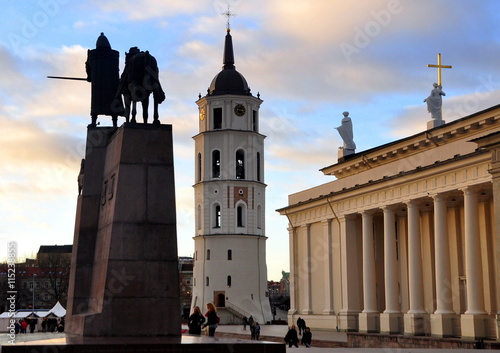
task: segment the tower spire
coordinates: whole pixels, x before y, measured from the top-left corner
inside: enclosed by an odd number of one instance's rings
[[[233,46],[232,41],[232,37],[230,34],[230,32],[228,28],[227,33],[225,39],[224,53],[223,62],[223,69],[233,69],[235,68],[234,63],[235,63],[234,58]]]

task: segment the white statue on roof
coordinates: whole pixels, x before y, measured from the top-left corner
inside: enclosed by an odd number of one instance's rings
[[[334,129],[337,129],[344,143],[343,147],[344,151],[344,155],[353,154],[356,148],[356,145],[353,140],[353,127],[351,119],[348,111],[343,112],[344,117],[341,122],[341,125]]]
[[[430,112],[433,119],[438,120],[442,120],[441,110],[442,106],[442,96],[446,95],[442,90],[442,86],[437,83],[433,83],[433,88],[430,95],[423,101],[427,103],[428,112]]]

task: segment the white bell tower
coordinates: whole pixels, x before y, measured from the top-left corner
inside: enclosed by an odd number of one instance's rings
[[[199,306],[204,313],[206,303],[211,302],[216,305],[222,323],[240,323],[239,318],[253,316],[254,320],[262,324],[272,320],[267,284],[265,220],[264,147],[265,136],[259,133],[259,110],[262,100],[252,95],[245,79],[235,68],[231,34],[228,27],[225,42],[222,71],[214,77],[205,96],[196,102],[199,108],[199,133],[193,137],[195,141],[195,243],[194,276],[192,307]]]

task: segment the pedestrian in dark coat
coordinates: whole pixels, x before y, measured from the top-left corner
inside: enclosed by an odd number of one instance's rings
[[[205,318],[201,312],[200,308],[197,306],[195,306],[192,314],[189,318],[188,320],[189,334],[193,334],[200,335],[201,333],[201,329],[202,325],[205,321]]]
[[[301,342],[304,345],[308,348],[311,346],[312,338],[312,334],[309,327],[306,327],[303,333],[303,334]]]
[[[300,317],[297,320],[298,334],[301,335],[304,330],[306,326],[305,320]]]
[[[203,328],[207,326],[209,327],[209,336],[214,336],[216,328],[218,327],[219,319],[217,315],[215,305],[212,303],[207,303],[206,305],[208,312],[204,315],[207,317],[207,321],[203,326]]]
[[[299,342],[295,324],[294,326],[293,324],[290,329],[288,331],[284,339],[287,344],[288,342],[289,347],[292,347],[292,345],[298,348],[298,342]]]

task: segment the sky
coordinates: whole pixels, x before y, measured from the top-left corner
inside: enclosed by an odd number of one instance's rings
[[[160,80],[167,97],[159,109],[161,123],[173,124],[178,248],[179,256],[191,256],[194,250],[194,137],[198,132],[198,94],[205,94],[212,79],[221,69],[227,18],[223,14],[229,5],[235,16],[230,17],[236,68],[246,79],[254,95],[261,93],[260,132],[265,135],[266,228],[268,280],[280,280],[282,270],[289,271],[288,221],[274,210],[288,206],[288,195],[334,180],[332,176],[324,176],[319,169],[336,163],[342,141],[335,127],[339,126],[345,110],[350,112],[358,152],[421,132],[431,118],[424,102],[437,78],[437,70],[426,65],[436,64],[438,52],[442,54],[442,65],[452,65],[453,69],[443,69],[443,120],[449,122],[500,103],[500,2],[492,0],[355,0],[237,0],[229,1],[207,0],[88,0],[23,0],[3,3],[0,33],[0,260],[6,260],[8,243],[16,241],[17,257],[34,257],[40,245],[71,244],[73,239],[77,194],[77,176],[84,151],[87,126],[90,122],[90,84],[83,81],[49,80],[47,75],[86,77],[85,64],[88,49],[94,49],[99,33],[104,32],[112,47],[120,52],[120,70],[124,69],[124,53],[135,46],[156,56],[160,70]],[[111,126],[111,117],[99,117],[100,126]]]

